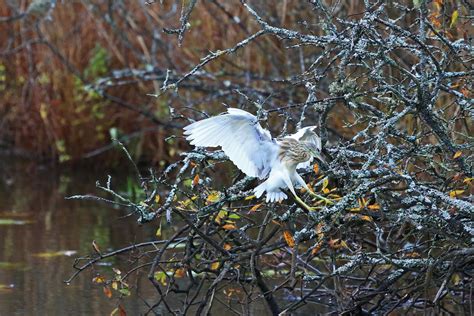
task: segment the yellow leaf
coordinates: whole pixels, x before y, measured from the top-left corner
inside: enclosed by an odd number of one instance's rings
[[[322,191],[325,195],[326,194],[330,192],[331,191],[327,188],[323,188]]]
[[[207,198],[207,202],[211,203],[215,203],[215,202],[219,201],[220,195],[220,193],[216,191],[214,191],[210,193]]]
[[[226,243],[225,243],[223,247],[225,250],[229,251],[232,247],[230,244]]]
[[[327,187],[329,183],[329,181],[327,177],[325,178],[324,178],[322,186],[322,188],[323,192],[326,187],[327,189]]]
[[[117,281],[113,281],[111,285],[114,290],[117,290],[118,288],[118,282]]]
[[[462,152],[461,151],[457,151],[453,156],[453,159],[455,159],[459,158],[462,154]]]
[[[250,212],[254,212],[259,208],[260,208],[262,204],[257,204],[253,206],[250,210]]]
[[[474,178],[472,177],[468,178],[465,178],[463,181],[463,183],[470,184]]]
[[[316,164],[313,166],[313,170],[315,173],[316,174],[320,173],[319,172],[319,168],[318,164]]]
[[[252,195],[250,196],[245,197],[244,201],[245,200],[251,200],[256,198],[256,196],[255,195]]]
[[[216,270],[219,268],[220,264],[220,262],[213,262],[210,267],[210,269],[215,271]]]
[[[195,188],[196,184],[197,186],[199,182],[199,178],[200,179],[198,174],[196,174],[193,180],[192,184]]]
[[[155,197],[155,203],[157,203],[158,204],[160,200],[160,195],[157,194]]]
[[[92,280],[92,282],[98,284],[105,283],[106,279],[102,276],[99,275],[99,276],[94,277]]]
[[[457,273],[454,273],[451,278],[452,282],[454,285],[458,285],[461,281],[462,280],[461,276]]]
[[[452,28],[455,24],[459,16],[459,14],[458,10],[455,10],[452,15],[451,18],[450,28]]]
[[[449,194],[451,198],[454,198],[462,194],[463,192],[464,194],[464,190],[454,190],[449,193]]]
[[[283,232],[283,236],[288,246],[292,248],[295,246],[295,242],[293,237],[290,231],[286,230]]]
[[[103,291],[107,298],[111,298],[112,296],[112,292],[109,287],[105,286],[103,287]]]
[[[162,227],[161,222],[160,220],[160,224],[157,230],[155,236],[156,234],[156,237],[160,238],[162,235]]]
[[[219,225],[220,224],[222,219],[227,216],[228,212],[224,210],[220,210],[222,211],[219,211],[215,218],[215,223],[216,221]]]
[[[222,228],[226,230],[232,230],[238,228],[233,224],[225,224],[227,225],[223,225]]]
[[[374,204],[366,206],[369,208],[367,209],[374,210],[379,210],[380,208],[381,207],[377,204]]]

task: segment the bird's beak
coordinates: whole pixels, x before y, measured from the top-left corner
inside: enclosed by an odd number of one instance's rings
[[[317,159],[321,161],[325,161],[322,156],[320,152],[313,150],[310,149],[309,151],[312,156]]]

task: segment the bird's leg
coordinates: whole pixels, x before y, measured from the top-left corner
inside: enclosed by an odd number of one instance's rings
[[[296,193],[294,189],[293,184],[290,178],[289,177],[285,177],[283,178],[289,189],[293,195],[296,201],[302,206],[309,211],[313,211],[317,209],[313,207],[311,207],[304,202]],[[303,180],[304,185],[306,185],[304,182]]]
[[[308,186],[299,174],[297,174],[296,179],[301,186],[307,190],[310,195],[329,204],[334,204],[334,202],[327,198],[317,194],[308,187]]]
[[[309,211],[315,211],[316,209],[315,207],[311,207],[305,203],[302,199],[297,196],[295,192],[292,192],[295,199],[299,204]]]

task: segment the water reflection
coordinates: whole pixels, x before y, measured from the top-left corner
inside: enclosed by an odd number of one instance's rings
[[[114,248],[130,244],[138,240],[149,240],[154,237],[155,228],[150,225],[146,227],[138,227],[132,218],[122,218],[124,212],[91,202],[65,201],[64,196],[80,193],[96,193],[95,187],[96,175],[79,170],[75,172],[60,172],[47,168],[39,169],[24,163],[14,163],[0,159],[0,315],[107,315],[116,307],[117,301],[105,297],[101,288],[90,283],[95,272],[89,270],[82,274],[68,287],[62,282],[72,274],[72,264],[75,253],[86,254],[91,252],[91,241],[94,240],[105,249],[109,247]],[[127,299],[122,304],[129,315],[138,315],[147,309],[139,299]]]

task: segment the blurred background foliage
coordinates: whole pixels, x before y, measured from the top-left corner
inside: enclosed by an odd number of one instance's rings
[[[143,1],[111,1],[95,0],[73,1],[21,1],[0,0],[0,87],[2,97],[0,104],[0,150],[41,161],[91,164],[98,161],[113,166],[121,155],[111,150],[110,133],[127,144],[135,158],[162,165],[175,158],[185,144],[179,139],[171,139],[169,148],[165,139],[186,123],[180,114],[189,108],[206,110],[211,113],[221,112],[223,103],[232,106],[249,102],[241,93],[272,108],[304,102],[308,94],[303,84],[305,68],[310,67],[300,57],[323,52],[325,48],[312,46],[287,49],[285,42],[269,36],[262,37],[253,45],[247,46],[231,55],[222,56],[208,64],[174,90],[155,98],[149,94],[159,94],[164,81],[175,81],[190,70],[208,53],[231,47],[259,29],[258,25],[240,5],[231,1],[204,1],[194,8],[184,26],[180,24],[182,13],[192,7],[193,1],[164,1],[148,4]],[[449,39],[468,39],[472,25],[462,17],[469,14],[469,5],[462,1],[434,1],[429,3],[430,20]],[[271,3],[252,1],[248,2],[272,25],[306,32],[309,26],[301,23],[312,16],[306,1],[285,1]],[[323,98],[365,83],[353,69],[352,79],[339,87],[329,84],[339,79],[333,71],[319,81],[318,96]],[[340,136],[354,136],[358,128],[341,128],[357,120],[346,107],[340,106],[328,120],[328,130],[337,130]],[[326,0],[336,11],[332,14],[356,19],[365,8],[360,0],[335,4]],[[468,83],[464,78],[453,84],[462,94],[473,96]],[[417,16],[415,10],[404,15],[406,29],[410,29]],[[310,30],[316,35],[325,34],[324,23],[315,25]],[[417,122],[408,115],[403,122],[416,128]],[[386,11],[396,10],[396,4],[388,2]],[[447,95],[439,99],[440,106],[449,102]],[[400,1],[416,7],[419,1]],[[406,56],[408,63],[415,56]],[[272,120],[283,121],[277,117]]]

